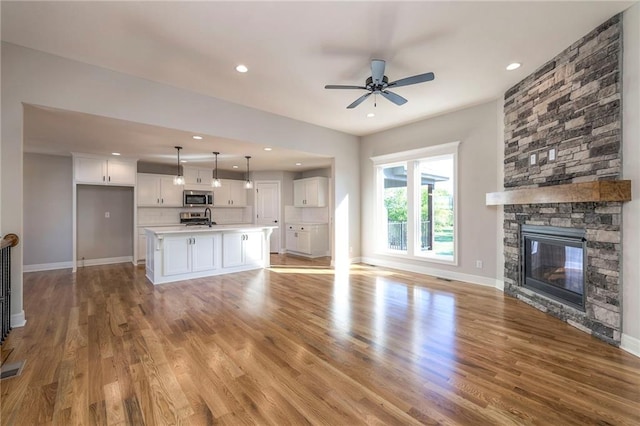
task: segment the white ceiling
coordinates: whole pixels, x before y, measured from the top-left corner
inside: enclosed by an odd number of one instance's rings
[[[630,6],[633,2],[588,1],[552,2],[304,2],[14,2],[2,1],[2,40],[196,92],[356,135],[365,135],[502,97],[506,90],[602,22]],[[375,109],[373,96],[351,111],[345,107],[363,93],[357,90],[324,90],[324,84],[362,85],[370,74],[369,63],[374,57],[387,60],[386,75],[392,80],[431,71],[437,77],[431,82],[393,90],[410,101],[401,107],[379,98]],[[61,122],[77,125],[74,120],[87,120],[78,127],[101,124],[113,131],[125,122],[110,123],[85,115],[33,108],[32,128],[25,130],[25,137],[33,135],[26,148],[36,151],[54,151],[61,138],[54,138],[53,128],[69,137],[70,129],[54,122],[59,112]],[[120,130],[129,140],[127,146],[140,148],[140,157],[160,158],[160,152],[145,152],[153,148],[148,136],[174,137],[176,131],[128,123]],[[230,149],[234,146],[249,155],[256,151],[256,170],[264,154],[261,147],[226,141]],[[239,62],[248,65],[249,72],[241,75],[233,69]],[[515,60],[524,66],[508,73],[504,67]],[[294,160],[299,153],[287,153],[287,161]],[[91,143],[85,141],[79,151],[87,151]],[[373,119],[365,116],[370,112],[377,114]],[[326,166],[329,159],[317,159]],[[99,139],[91,148],[99,149]]]
[[[214,163],[213,150],[220,152],[218,164],[221,169],[233,170],[234,165],[238,166],[239,171],[246,171],[246,155],[251,156],[250,163],[251,170],[272,170],[301,171],[329,167],[333,159],[303,152],[202,135],[203,139],[197,141],[192,138],[195,134],[178,130],[87,114],[31,105],[24,105],[24,149],[28,152],[59,155],[67,155],[74,152],[107,155],[117,152],[125,156],[149,162],[177,164],[177,152],[173,147],[177,145],[181,146],[181,160],[186,160],[186,166],[192,165],[212,168]],[[266,152],[264,148],[273,148]]]

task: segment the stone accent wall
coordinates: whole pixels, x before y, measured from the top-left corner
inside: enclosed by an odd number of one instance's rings
[[[621,15],[616,15],[576,42],[505,93],[505,173],[504,184],[506,188],[546,186],[597,180],[619,179],[621,175],[621,88],[622,28]],[[505,292],[566,321],[577,327],[613,344],[619,344],[621,335],[621,298],[620,279],[622,207],[620,203],[558,203],[505,206]],[[520,228],[522,224],[541,225],[587,229],[587,252],[586,313],[572,308],[522,287]],[[550,159],[550,149],[555,151],[555,159]],[[533,153],[535,161],[531,164]]]

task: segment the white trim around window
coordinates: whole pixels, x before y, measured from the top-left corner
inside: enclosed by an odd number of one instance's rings
[[[431,157],[448,154],[455,154],[457,157],[458,147],[461,141],[456,141],[454,142],[446,143],[422,148],[370,157],[374,165],[374,166],[385,165],[392,165],[392,163],[398,163],[406,161],[422,159],[426,157]]]
[[[376,254],[458,266],[458,179],[458,149],[460,141],[372,157],[370,158],[374,165],[375,197],[375,226],[379,227],[383,218],[386,218],[386,211],[384,207],[384,185],[383,168],[406,165],[407,171],[407,197],[408,209],[407,213],[406,250],[393,250],[388,248],[388,229],[383,232],[376,232]],[[421,160],[440,157],[441,156],[451,156],[453,162],[453,256],[420,251],[418,238],[420,238],[419,228],[420,224],[419,210],[420,202],[420,184],[417,180],[419,175],[417,171]]]

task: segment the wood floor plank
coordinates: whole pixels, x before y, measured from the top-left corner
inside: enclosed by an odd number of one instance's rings
[[[579,425],[595,424],[640,425],[640,359],[609,345],[494,289],[384,268],[354,265],[349,272],[330,269],[326,259],[312,260],[273,255],[271,268],[155,286],[147,282],[143,268],[125,264],[80,268],[75,275],[65,270],[24,274],[24,298],[27,326],[12,331],[0,354],[4,363],[27,359],[22,375],[0,382],[0,422],[4,425],[46,424],[63,425],[97,424],[158,425],[171,424],[288,425],[429,424],[452,425],[510,424]]]
[[[107,384],[103,387],[104,391],[107,422],[108,425],[123,425],[125,422],[125,417],[123,405],[123,400],[120,393],[120,388],[117,382]]]

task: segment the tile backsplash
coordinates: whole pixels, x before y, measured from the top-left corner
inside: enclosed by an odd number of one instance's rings
[[[285,214],[284,219],[285,223],[329,223],[329,211],[327,207],[307,207],[301,208],[293,206],[285,206]]]
[[[187,208],[183,207],[175,208],[144,208],[140,207],[138,210],[138,226],[145,226],[179,224],[179,216],[180,212],[189,211],[203,211],[203,208]],[[251,206],[242,208],[212,208],[212,218],[217,224],[252,223],[253,209]]]

